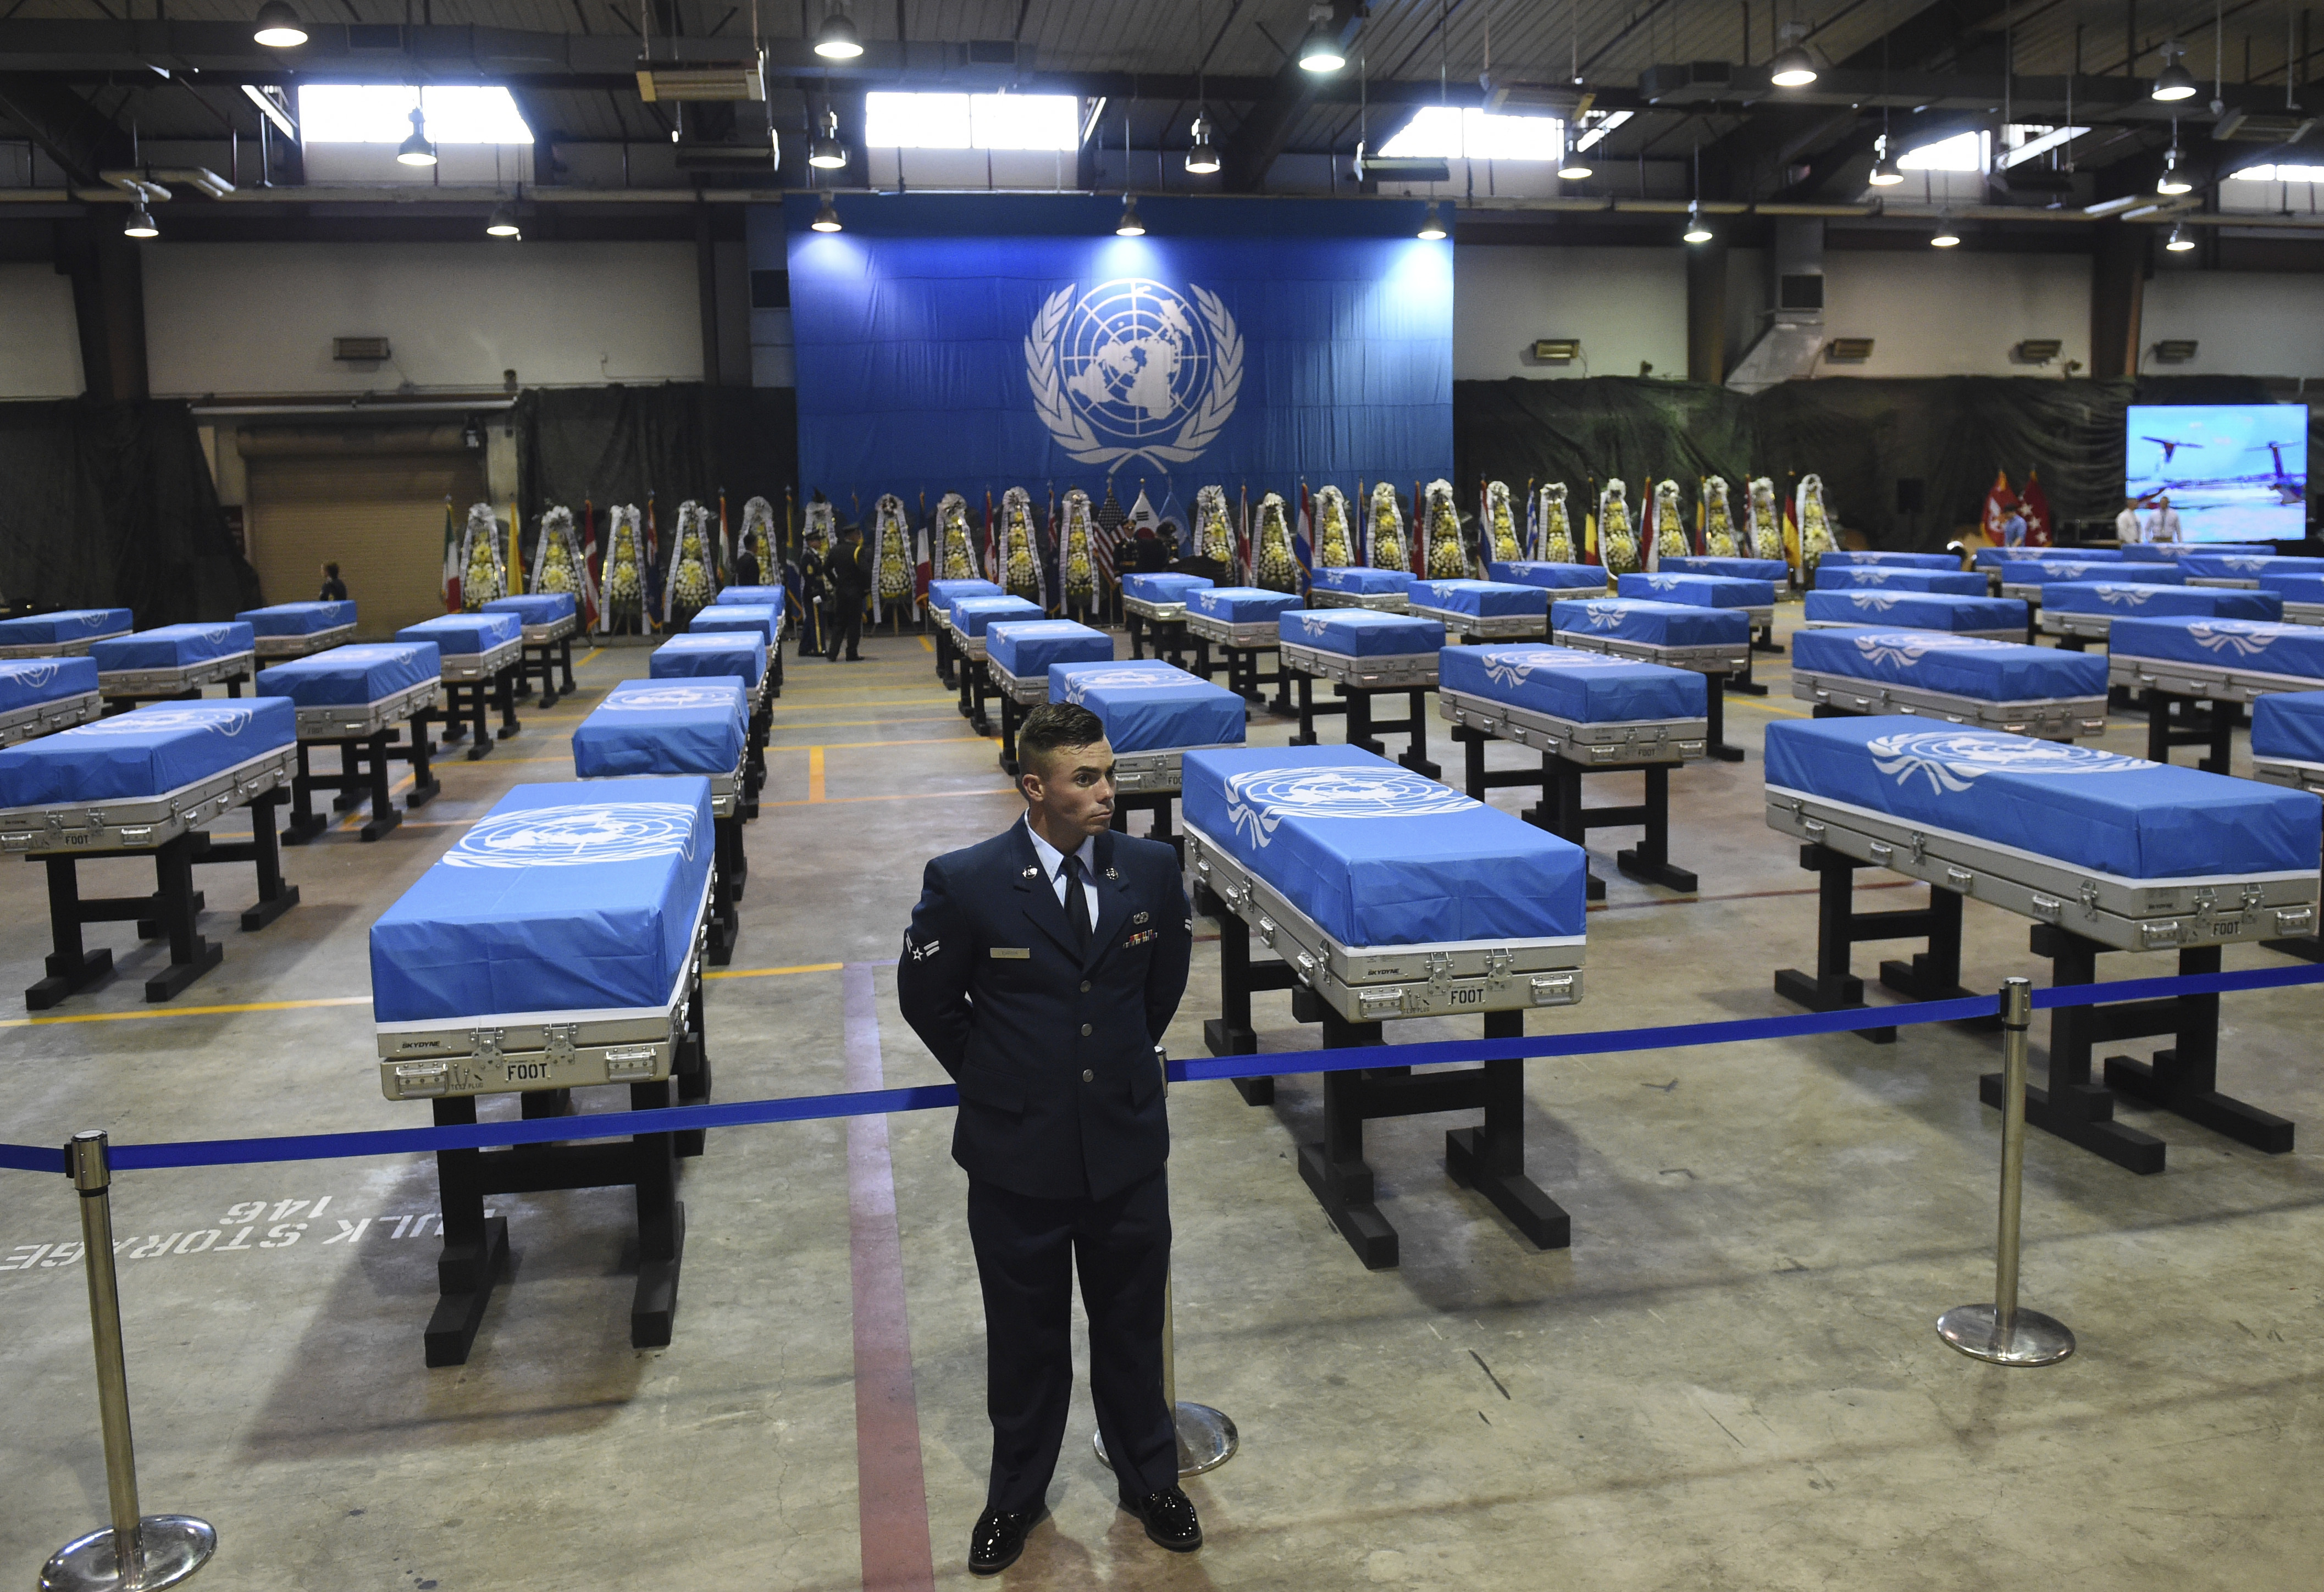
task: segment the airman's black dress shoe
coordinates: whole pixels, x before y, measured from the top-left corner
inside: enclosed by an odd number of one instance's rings
[[[967,1566],[972,1573],[982,1576],[996,1575],[1013,1564],[1021,1554],[1028,1530],[1046,1514],[1046,1510],[1008,1512],[988,1509],[980,1516],[973,1531]]]
[[[1194,1505],[1181,1488],[1175,1486],[1132,1498],[1127,1492],[1120,1495],[1121,1507],[1141,1517],[1148,1539],[1173,1552],[1192,1552],[1203,1547],[1204,1537]]]

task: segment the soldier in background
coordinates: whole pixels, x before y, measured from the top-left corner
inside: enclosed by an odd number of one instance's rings
[[[800,561],[799,656],[805,658],[822,654],[825,644],[825,605],[827,598],[828,578],[826,561],[829,551],[825,533],[818,527],[807,532]]]

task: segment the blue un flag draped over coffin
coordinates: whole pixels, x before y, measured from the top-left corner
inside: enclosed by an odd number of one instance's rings
[[[1297,480],[1412,482],[1443,474],[1452,460],[1452,279],[1449,252],[1415,238],[1420,203],[1303,203],[1295,232],[1264,229],[1240,207],[1157,199],[1148,206],[1148,236],[1111,236],[1118,203],[1081,197],[867,196],[849,202],[844,234],[811,233],[812,198],[788,206],[788,256],[796,341],[802,478],[842,502],[895,491],[907,500],[1039,480],[1084,485],[1097,498],[1114,477],[1126,502],[1144,481],[1159,502],[1169,480],[1244,482],[1293,493]],[[753,215],[754,259],[767,252],[769,212]]]

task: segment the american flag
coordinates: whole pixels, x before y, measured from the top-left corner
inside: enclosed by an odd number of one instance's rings
[[[1116,577],[1115,551],[1127,516],[1110,481],[1103,502],[1094,515],[1096,530],[1093,539],[1093,551],[1099,577],[1102,583],[1112,583]]]

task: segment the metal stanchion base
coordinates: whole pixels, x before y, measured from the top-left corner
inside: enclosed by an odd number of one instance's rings
[[[2015,1367],[2037,1367],[2055,1364],[2072,1355],[2077,1346],[2071,1330],[2056,1320],[2041,1313],[2021,1309],[2015,1314],[2013,1330],[2005,1340],[1998,1332],[1998,1311],[1993,1304],[1969,1304],[1951,1309],[1939,1318],[1936,1330],[1947,1344],[1965,1355],[1991,1363]]]
[[[1178,1473],[1182,1477],[1203,1474],[1222,1465],[1233,1457],[1239,1446],[1239,1432],[1231,1419],[1215,1408],[1183,1400],[1175,1408],[1178,1457]],[[1102,1432],[1093,1434],[1093,1449],[1099,1462],[1111,1468],[1104,1448]]]
[[[139,1532],[144,1573],[134,1585],[137,1589],[161,1589],[185,1580],[210,1559],[217,1548],[217,1532],[208,1523],[190,1516],[173,1514],[143,1517]],[[65,1545],[43,1567],[40,1585],[43,1592],[115,1592],[130,1587],[115,1562],[113,1529],[107,1526]]]

